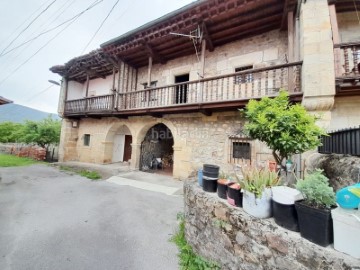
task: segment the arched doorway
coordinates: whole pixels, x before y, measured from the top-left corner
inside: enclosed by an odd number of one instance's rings
[[[126,162],[130,160],[131,159],[132,151],[132,146],[131,148],[132,140],[132,136],[130,131],[128,127],[124,125],[121,125],[115,132],[113,142],[113,148],[112,161],[113,163],[118,162]]]
[[[173,168],[173,160],[174,150],[173,152],[174,139],[172,134],[169,128],[165,124],[160,123],[155,125],[148,130],[146,134],[144,139],[141,144],[140,161],[140,170],[147,171],[164,174],[172,174]]]

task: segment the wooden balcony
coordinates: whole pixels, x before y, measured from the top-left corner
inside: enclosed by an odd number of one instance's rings
[[[139,115],[152,115],[160,118],[163,114],[199,112],[209,115],[214,111],[218,111],[235,110],[245,106],[250,99],[259,99],[265,96],[273,97],[277,95],[280,89],[287,89],[292,100],[295,101],[301,101],[302,96],[301,85],[301,68],[302,62],[291,63],[242,71],[241,72],[181,83],[152,88],[130,92],[115,93],[114,95],[106,95],[66,101],[65,106],[65,116],[70,117],[80,117],[87,116],[97,117],[108,116],[125,117]]]
[[[335,64],[336,70],[335,68],[336,79],[337,95],[349,95],[360,94],[360,41],[357,42],[337,44],[334,46]]]

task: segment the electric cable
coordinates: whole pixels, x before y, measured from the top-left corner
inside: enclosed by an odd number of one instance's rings
[[[96,0],[93,4],[86,9],[74,16],[69,19],[68,19],[56,26],[49,29],[26,41],[20,44],[5,52],[0,53],[0,57],[4,56],[13,51],[23,46],[32,41],[37,39],[41,36],[53,31],[67,23],[73,20],[76,20],[78,17],[92,8],[97,5],[104,1],[105,0]]]
[[[18,38],[18,37],[26,31],[35,21],[51,7],[57,0],[53,0],[50,4],[35,17],[23,30],[21,30],[19,34],[4,48],[0,54],[0,56],[2,56],[5,50],[9,48]]]
[[[94,34],[91,38],[87,44],[84,48],[81,54],[83,54],[87,48],[93,40],[99,31],[102,27],[105,22],[111,14],[114,9],[119,2],[119,0],[116,0],[115,4],[114,4],[110,10],[107,15],[101,23],[97,30],[96,30]]]
[[[97,0],[91,4],[89,8],[88,8],[83,12],[79,13],[72,21],[68,22],[68,24],[62,29],[57,33],[48,41],[33,54],[23,62],[19,65],[7,76],[2,80],[0,82],[0,86],[17,71],[27,63],[43,49],[52,41],[56,38],[72,24],[86,11],[91,7],[92,8],[104,0]]]

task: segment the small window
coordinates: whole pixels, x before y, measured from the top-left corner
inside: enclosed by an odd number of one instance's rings
[[[84,134],[84,146],[89,146],[90,144],[90,134]]]
[[[253,80],[253,74],[251,73],[247,73],[249,74],[244,74],[235,76],[234,81],[235,84],[247,83],[251,83]],[[235,68],[235,72],[237,72],[249,70],[253,69],[253,66],[251,65],[249,66],[247,66]]]
[[[250,160],[251,158],[251,148],[250,143],[246,142],[232,141],[232,158],[235,159],[245,159]]]
[[[148,87],[148,83],[146,82],[147,83],[142,83],[142,84],[144,87],[144,89],[151,88],[155,88],[157,84],[157,81],[151,81],[150,86],[151,87]]]

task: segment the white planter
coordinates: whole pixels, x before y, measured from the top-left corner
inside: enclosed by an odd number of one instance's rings
[[[360,210],[354,210],[344,209],[340,207],[335,208],[331,212],[333,220],[334,236],[334,248],[339,251],[346,253],[356,258],[360,259],[360,245],[359,247],[360,239]]]
[[[268,218],[272,216],[271,205],[271,189],[266,189],[262,194],[262,198],[256,198],[254,194],[248,191],[244,190],[243,197],[243,209],[249,214],[255,217],[260,218]]]

